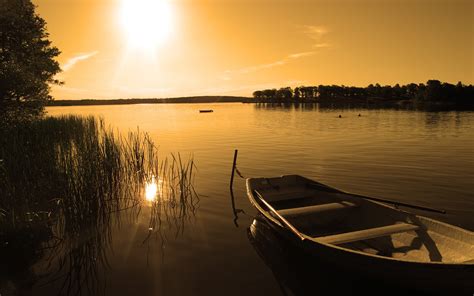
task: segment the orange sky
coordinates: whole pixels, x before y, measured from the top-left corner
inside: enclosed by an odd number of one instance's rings
[[[364,86],[373,83],[387,84],[421,82],[434,78],[453,83],[460,81],[469,84],[474,83],[474,5],[472,1],[406,0],[341,1],[295,0],[34,0],[40,14],[47,22],[51,40],[62,52],[59,60],[64,71],[59,77],[67,83],[52,90],[56,99],[167,97],[198,95],[251,95],[254,90],[274,87],[327,84],[338,84]],[[157,6],[153,2],[166,2],[164,6]]]

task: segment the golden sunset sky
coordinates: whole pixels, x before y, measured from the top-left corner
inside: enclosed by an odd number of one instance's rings
[[[419,82],[435,79],[453,83],[460,81],[471,85],[474,81],[474,2],[454,0],[372,0],[320,1],[314,0],[47,0],[33,0],[39,13],[47,22],[51,40],[62,52],[59,58],[63,71],[60,76],[66,85],[52,88],[55,99],[87,99],[190,96],[197,95],[239,95],[250,96],[254,90],[274,87],[328,84],[366,86],[371,83],[389,84]]]

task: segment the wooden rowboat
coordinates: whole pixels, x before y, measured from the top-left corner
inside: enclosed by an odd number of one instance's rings
[[[431,292],[450,291],[460,291],[470,294],[474,293],[474,233],[470,231],[426,217],[411,213],[375,200],[381,200],[344,192],[298,175],[289,175],[275,178],[247,178],[247,193],[251,202],[276,230],[306,251],[332,265],[361,274],[392,281],[398,284],[417,287]]]

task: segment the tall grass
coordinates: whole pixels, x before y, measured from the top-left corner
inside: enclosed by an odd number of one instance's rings
[[[107,265],[106,248],[110,244],[112,220],[120,220],[120,215],[113,215],[128,209],[139,209],[145,203],[151,206],[150,229],[161,229],[164,223],[175,225],[177,234],[182,231],[185,222],[195,211],[199,199],[193,185],[195,170],[193,159],[183,160],[179,154],[161,159],[154,144],[146,133],[132,131],[124,137],[105,126],[104,122],[93,117],[64,116],[51,117],[5,130],[0,130],[0,255],[0,260],[14,260],[10,266],[30,265],[48,249],[52,256],[50,261],[59,266],[59,270],[66,269],[62,290],[69,292],[72,288],[80,294],[82,288],[87,286],[87,293],[91,293],[93,277],[98,265]],[[148,202],[144,201],[145,185],[154,179],[158,180],[158,198]],[[18,258],[8,255],[16,252],[17,247],[25,250],[20,255],[26,261],[18,265]]]

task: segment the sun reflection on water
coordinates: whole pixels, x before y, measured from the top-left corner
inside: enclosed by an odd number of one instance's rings
[[[149,183],[148,181],[145,186],[145,199],[148,201],[155,201],[158,193],[158,185],[156,181],[154,175]]]

